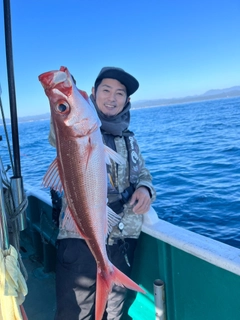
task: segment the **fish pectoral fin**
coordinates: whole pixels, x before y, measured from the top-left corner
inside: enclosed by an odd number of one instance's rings
[[[108,220],[108,234],[110,234],[114,226],[116,226],[121,220],[121,216],[120,216],[113,211],[110,207],[107,207],[107,211],[108,217],[107,222]]]
[[[126,160],[119,154],[110,148],[105,145],[104,144],[105,159],[106,163],[110,165],[111,164],[110,159],[111,159],[115,162],[122,165],[126,165]]]
[[[46,187],[50,187],[55,190],[58,191],[62,192],[63,190],[63,188],[59,173],[58,164],[58,158],[56,158],[51,164],[48,169],[43,179],[43,185]]]

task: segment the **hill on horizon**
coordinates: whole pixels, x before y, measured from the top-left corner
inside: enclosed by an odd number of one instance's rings
[[[137,101],[132,103],[132,108],[135,109],[147,107],[160,106],[165,106],[170,105],[187,103],[204,101],[209,100],[213,100],[227,98],[240,97],[240,86],[229,87],[231,88],[221,89],[216,89],[210,90],[200,95],[189,96],[181,98],[163,99],[145,100]]]
[[[165,106],[170,105],[187,103],[204,101],[209,100],[223,99],[226,98],[240,97],[240,86],[234,86],[229,88],[223,89],[213,89],[208,91],[201,95],[189,96],[181,98],[163,99],[141,100],[132,102],[132,109],[136,109],[148,107],[161,106]],[[31,116],[18,117],[18,122],[26,122],[42,120],[46,120],[50,119],[50,112],[44,114]],[[10,118],[5,119],[6,123],[10,123]],[[0,119],[0,123],[2,123],[2,119]]]

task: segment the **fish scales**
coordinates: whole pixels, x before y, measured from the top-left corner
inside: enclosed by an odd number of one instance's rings
[[[105,165],[100,163],[100,156],[103,151],[96,144],[93,148],[89,143],[88,138],[83,137],[79,140],[86,140],[79,143],[78,141],[72,142],[68,145],[67,153],[64,152],[61,156],[62,160],[62,164],[65,168],[62,179],[64,182],[64,189],[66,193],[68,202],[74,219],[77,223],[78,226],[81,223],[80,233],[84,231],[84,237],[90,237],[97,235],[101,238],[105,238],[103,231],[103,227],[101,230],[97,230],[98,226],[101,225],[107,224],[106,218],[106,191],[104,174],[101,174],[99,167]],[[81,216],[79,213],[76,208],[81,208]],[[99,190],[97,192],[93,192],[93,187]],[[63,145],[61,149],[66,150]],[[90,152],[86,151],[90,149],[92,150]]]

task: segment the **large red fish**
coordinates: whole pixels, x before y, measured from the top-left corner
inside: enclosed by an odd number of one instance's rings
[[[61,66],[60,70],[47,72],[40,75],[39,79],[49,100],[51,109],[51,115],[55,131],[56,141],[57,157],[51,165],[44,178],[44,185],[64,192],[68,205],[65,214],[70,214],[73,218],[80,234],[85,240],[92,253],[95,258],[97,265],[96,298],[96,311],[95,316],[97,320],[101,319],[105,308],[108,295],[114,283],[140,292],[144,292],[139,286],[116,268],[109,260],[106,251],[106,238],[108,230],[107,187],[107,180],[106,163],[111,158],[117,162],[121,162],[119,155],[103,144],[100,129],[101,123],[97,115],[96,111],[87,94],[77,89],[67,68]]]

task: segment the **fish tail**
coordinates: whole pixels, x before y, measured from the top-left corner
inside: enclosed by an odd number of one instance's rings
[[[143,289],[127,276],[114,266],[112,266],[114,271],[110,272],[98,272],[97,274],[96,303],[95,319],[97,320],[101,320],[103,316],[104,311],[106,307],[108,296],[111,291],[113,284],[115,284],[136,291],[140,292],[145,294],[145,291]]]

